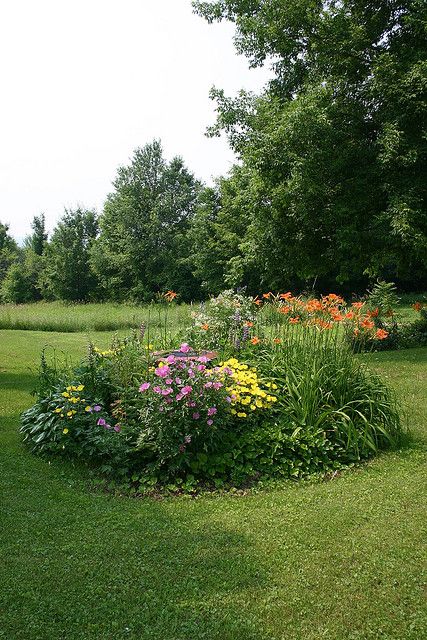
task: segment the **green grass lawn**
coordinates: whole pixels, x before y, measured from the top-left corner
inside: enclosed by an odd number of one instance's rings
[[[19,413],[30,405],[40,349],[47,343],[60,348],[77,358],[83,351],[87,337],[78,333],[59,334],[25,331],[0,331],[0,494],[1,498],[0,637],[9,640],[203,640],[345,640],[368,639],[419,640],[427,635],[427,616],[423,595],[426,528],[427,348],[360,356],[393,384],[405,405],[414,440],[407,449],[385,455],[330,482],[288,484],[279,489],[237,495],[170,498],[164,500],[119,498],[89,491],[83,474],[71,465],[57,462],[50,464],[29,454],[20,441],[17,431]],[[108,345],[111,335],[105,333],[92,336],[98,346]]]

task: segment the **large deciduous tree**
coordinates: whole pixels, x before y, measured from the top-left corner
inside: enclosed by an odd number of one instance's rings
[[[210,21],[226,19],[236,24],[236,48],[248,57],[252,66],[271,62],[274,77],[260,97],[241,92],[237,99],[228,99],[219,89],[212,92],[217,101],[218,119],[210,133],[226,130],[232,146],[241,159],[246,175],[246,185],[238,198],[251,204],[252,215],[247,226],[246,253],[251,264],[258,264],[259,282],[271,287],[280,287],[286,282],[306,283],[316,279],[325,286],[337,281],[346,287],[361,286],[366,278],[380,276],[399,279],[403,283],[422,284],[427,275],[426,143],[427,83],[427,6],[423,0],[288,0],[223,0],[212,2],[194,2],[196,11]]]
[[[198,296],[198,284],[192,273],[188,258],[190,251],[188,232],[195,208],[200,185],[186,168],[181,158],[175,156],[170,163],[165,161],[160,142],[155,141],[135,151],[129,165],[120,167],[113,183],[114,190],[108,197],[100,220],[101,234],[92,255],[92,262],[97,273],[105,296],[114,299],[130,299],[142,301],[151,299],[155,293],[173,289],[180,293],[184,301]]]

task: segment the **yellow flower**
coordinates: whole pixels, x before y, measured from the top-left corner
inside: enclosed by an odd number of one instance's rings
[[[237,416],[241,418],[246,418],[247,416],[248,415],[244,412],[239,412],[238,411]]]
[[[61,413],[62,409],[60,408],[56,408],[54,411],[54,413]]]
[[[92,408],[90,407],[92,406],[86,406],[85,409],[86,412],[90,412]]]
[[[64,428],[63,430],[63,434],[67,434],[69,432],[68,428]]]
[[[74,414],[73,413],[72,411],[68,411],[66,415],[69,417],[70,417]]]
[[[72,391],[73,389],[73,387],[69,386],[67,388],[66,386],[66,391]]]
[[[68,392],[63,392],[61,395],[66,398],[69,398],[70,396]]]
[[[81,384],[77,386],[76,390],[80,392],[81,391],[84,389],[84,385],[81,385]]]

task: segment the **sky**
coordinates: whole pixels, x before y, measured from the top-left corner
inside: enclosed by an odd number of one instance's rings
[[[181,155],[189,169],[208,184],[214,176],[223,175],[231,168],[234,157],[224,137],[211,139],[204,135],[207,126],[215,121],[215,104],[208,98],[211,86],[225,89],[226,95],[234,95],[241,88],[259,92],[269,77],[268,69],[249,69],[247,58],[237,55],[233,43],[234,25],[223,23],[211,25],[193,13],[190,0],[3,0],[0,5],[0,221],[9,224],[12,235],[20,241],[29,233],[32,216],[45,212],[48,229],[52,229],[65,209],[80,205],[100,211],[118,166],[128,163],[134,149],[158,137],[162,141],[166,159]]]

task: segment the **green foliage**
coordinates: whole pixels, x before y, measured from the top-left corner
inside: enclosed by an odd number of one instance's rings
[[[95,212],[78,208],[74,210],[66,210],[64,215],[53,232],[51,239],[43,254],[43,269],[40,279],[40,287],[46,299],[59,299],[69,301],[85,301],[94,293],[97,283],[89,261],[91,250],[98,233],[98,222]]]
[[[43,266],[41,257],[30,248],[23,250],[9,268],[1,285],[1,296],[3,301],[7,303],[22,304],[39,300],[41,296],[39,286],[39,280],[41,276]]]
[[[100,282],[103,294],[108,298],[117,300],[128,299],[143,301],[152,299],[155,293],[170,289],[179,291],[185,301],[198,296],[197,282],[193,278],[187,259],[191,251],[187,234],[196,203],[199,185],[192,174],[187,170],[181,158],[176,157],[168,164],[164,159],[160,142],[155,141],[135,151],[129,166],[121,166],[113,183],[115,191],[108,196],[100,222],[101,233],[92,253],[92,263]]]
[[[399,302],[399,298],[397,294],[397,289],[394,283],[389,283],[384,281],[378,280],[368,292],[367,301],[370,306],[378,309],[381,315],[392,315]]]
[[[0,285],[3,280],[9,268],[15,260],[19,252],[18,246],[12,237],[8,234],[9,228],[8,226],[0,222]]]
[[[426,158],[425,59],[426,53],[425,4],[420,0],[360,2],[316,3],[306,0],[255,2],[194,2],[195,11],[210,21],[227,20],[236,24],[235,43],[238,51],[246,55],[254,67],[272,59],[273,80],[259,97],[241,92],[236,99],[228,99],[220,89],[211,91],[217,103],[218,119],[210,134],[226,131],[233,148],[240,156],[244,180],[240,179],[235,199],[247,228],[234,255],[239,261],[240,284],[249,285],[249,276],[256,279],[259,288],[278,289],[284,283],[302,288],[314,282],[323,290],[337,282],[349,292],[366,286],[368,277],[392,278],[401,283],[421,286],[427,275],[427,221],[425,175]],[[228,202],[222,209],[226,208],[231,215],[232,207]],[[229,272],[224,265],[224,278]]]

